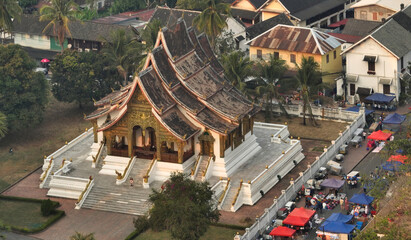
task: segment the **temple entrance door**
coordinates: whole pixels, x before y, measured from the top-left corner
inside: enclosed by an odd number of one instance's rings
[[[198,137],[198,138],[200,142],[200,154],[203,155],[209,156],[213,156],[214,152],[213,150],[214,144],[214,139],[208,131],[205,131],[202,135]]]

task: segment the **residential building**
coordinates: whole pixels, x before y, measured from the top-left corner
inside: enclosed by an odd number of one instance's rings
[[[253,12],[256,14],[261,14],[261,20],[263,21],[283,13],[287,14],[295,23],[295,25],[302,26],[308,26],[325,27],[331,24],[346,18],[346,12],[355,1],[335,0],[307,0],[303,1],[297,0],[236,0],[231,3],[231,8],[237,10],[239,9]]]
[[[381,22],[387,19],[403,8],[411,4],[411,0],[361,0],[350,7],[354,9],[354,18],[357,19],[372,21],[377,21]]]
[[[323,73],[323,82],[334,83],[335,75],[340,75],[342,70],[342,62],[340,54],[341,52],[340,46],[344,41],[327,34],[311,28],[282,25],[278,25],[273,28],[258,36],[248,42],[250,45],[250,57],[252,60],[256,60],[260,59],[265,60],[269,59],[269,55],[272,54],[277,58],[285,60],[289,69],[296,69],[296,64],[300,64],[303,57],[313,57],[315,61],[319,63],[321,72]]]
[[[337,78],[337,94],[343,96],[351,103],[359,102],[367,92],[369,94],[372,92],[395,95],[397,101],[401,92],[400,80],[409,77],[407,66],[411,59],[411,6],[395,14],[373,32],[342,52],[346,59],[346,73],[345,78]],[[364,88],[369,89],[364,92]]]
[[[113,24],[125,26],[131,26],[135,28],[136,29],[140,29],[145,27],[149,20],[152,16],[155,10],[156,9],[150,9],[146,10],[142,10],[131,12],[126,12],[113,15],[92,20],[92,22],[96,23],[107,24]]]
[[[13,25],[14,43],[22,46],[26,48],[35,49],[38,55],[41,54],[40,50],[44,50],[47,55],[52,58],[53,52],[58,53],[61,49],[57,36],[52,27],[45,31],[44,30],[48,22],[39,22],[39,16],[33,15],[28,15],[22,14],[20,21],[14,21]],[[88,21],[81,22],[77,21],[70,21],[69,26],[71,35],[67,35],[64,44],[65,48],[69,48],[81,51],[101,50],[101,43],[104,38],[108,38],[111,31],[114,31],[120,29],[124,29],[131,34],[131,28],[119,25],[106,24],[96,23]]]

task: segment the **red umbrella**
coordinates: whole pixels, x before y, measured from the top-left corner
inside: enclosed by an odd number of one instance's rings
[[[50,60],[45,58],[41,60],[42,63],[46,63],[50,62]]]
[[[403,155],[393,155],[386,161],[393,161],[402,162],[400,163],[405,164],[405,162],[408,158],[407,156]]]

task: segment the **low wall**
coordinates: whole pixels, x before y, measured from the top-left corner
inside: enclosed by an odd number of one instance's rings
[[[313,114],[316,119],[324,119],[333,120],[346,121],[350,122],[355,120],[358,116],[358,113],[344,110],[341,107],[337,108],[328,108],[315,106],[311,105],[312,111]],[[302,104],[298,104],[296,105],[284,105],[284,107],[289,115],[291,115],[301,117],[303,116],[303,106]],[[278,113],[282,113],[282,112],[278,104],[274,104],[273,109],[274,112]],[[308,117],[308,109],[306,113]]]

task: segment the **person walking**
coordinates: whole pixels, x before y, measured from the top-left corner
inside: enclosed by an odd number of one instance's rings
[[[364,130],[362,134],[363,140],[366,140],[366,136],[367,134]]]
[[[344,199],[342,198],[340,198],[340,209],[343,210],[344,210]]]
[[[134,182],[134,180],[131,176],[129,182],[130,182],[130,186],[133,186]]]

